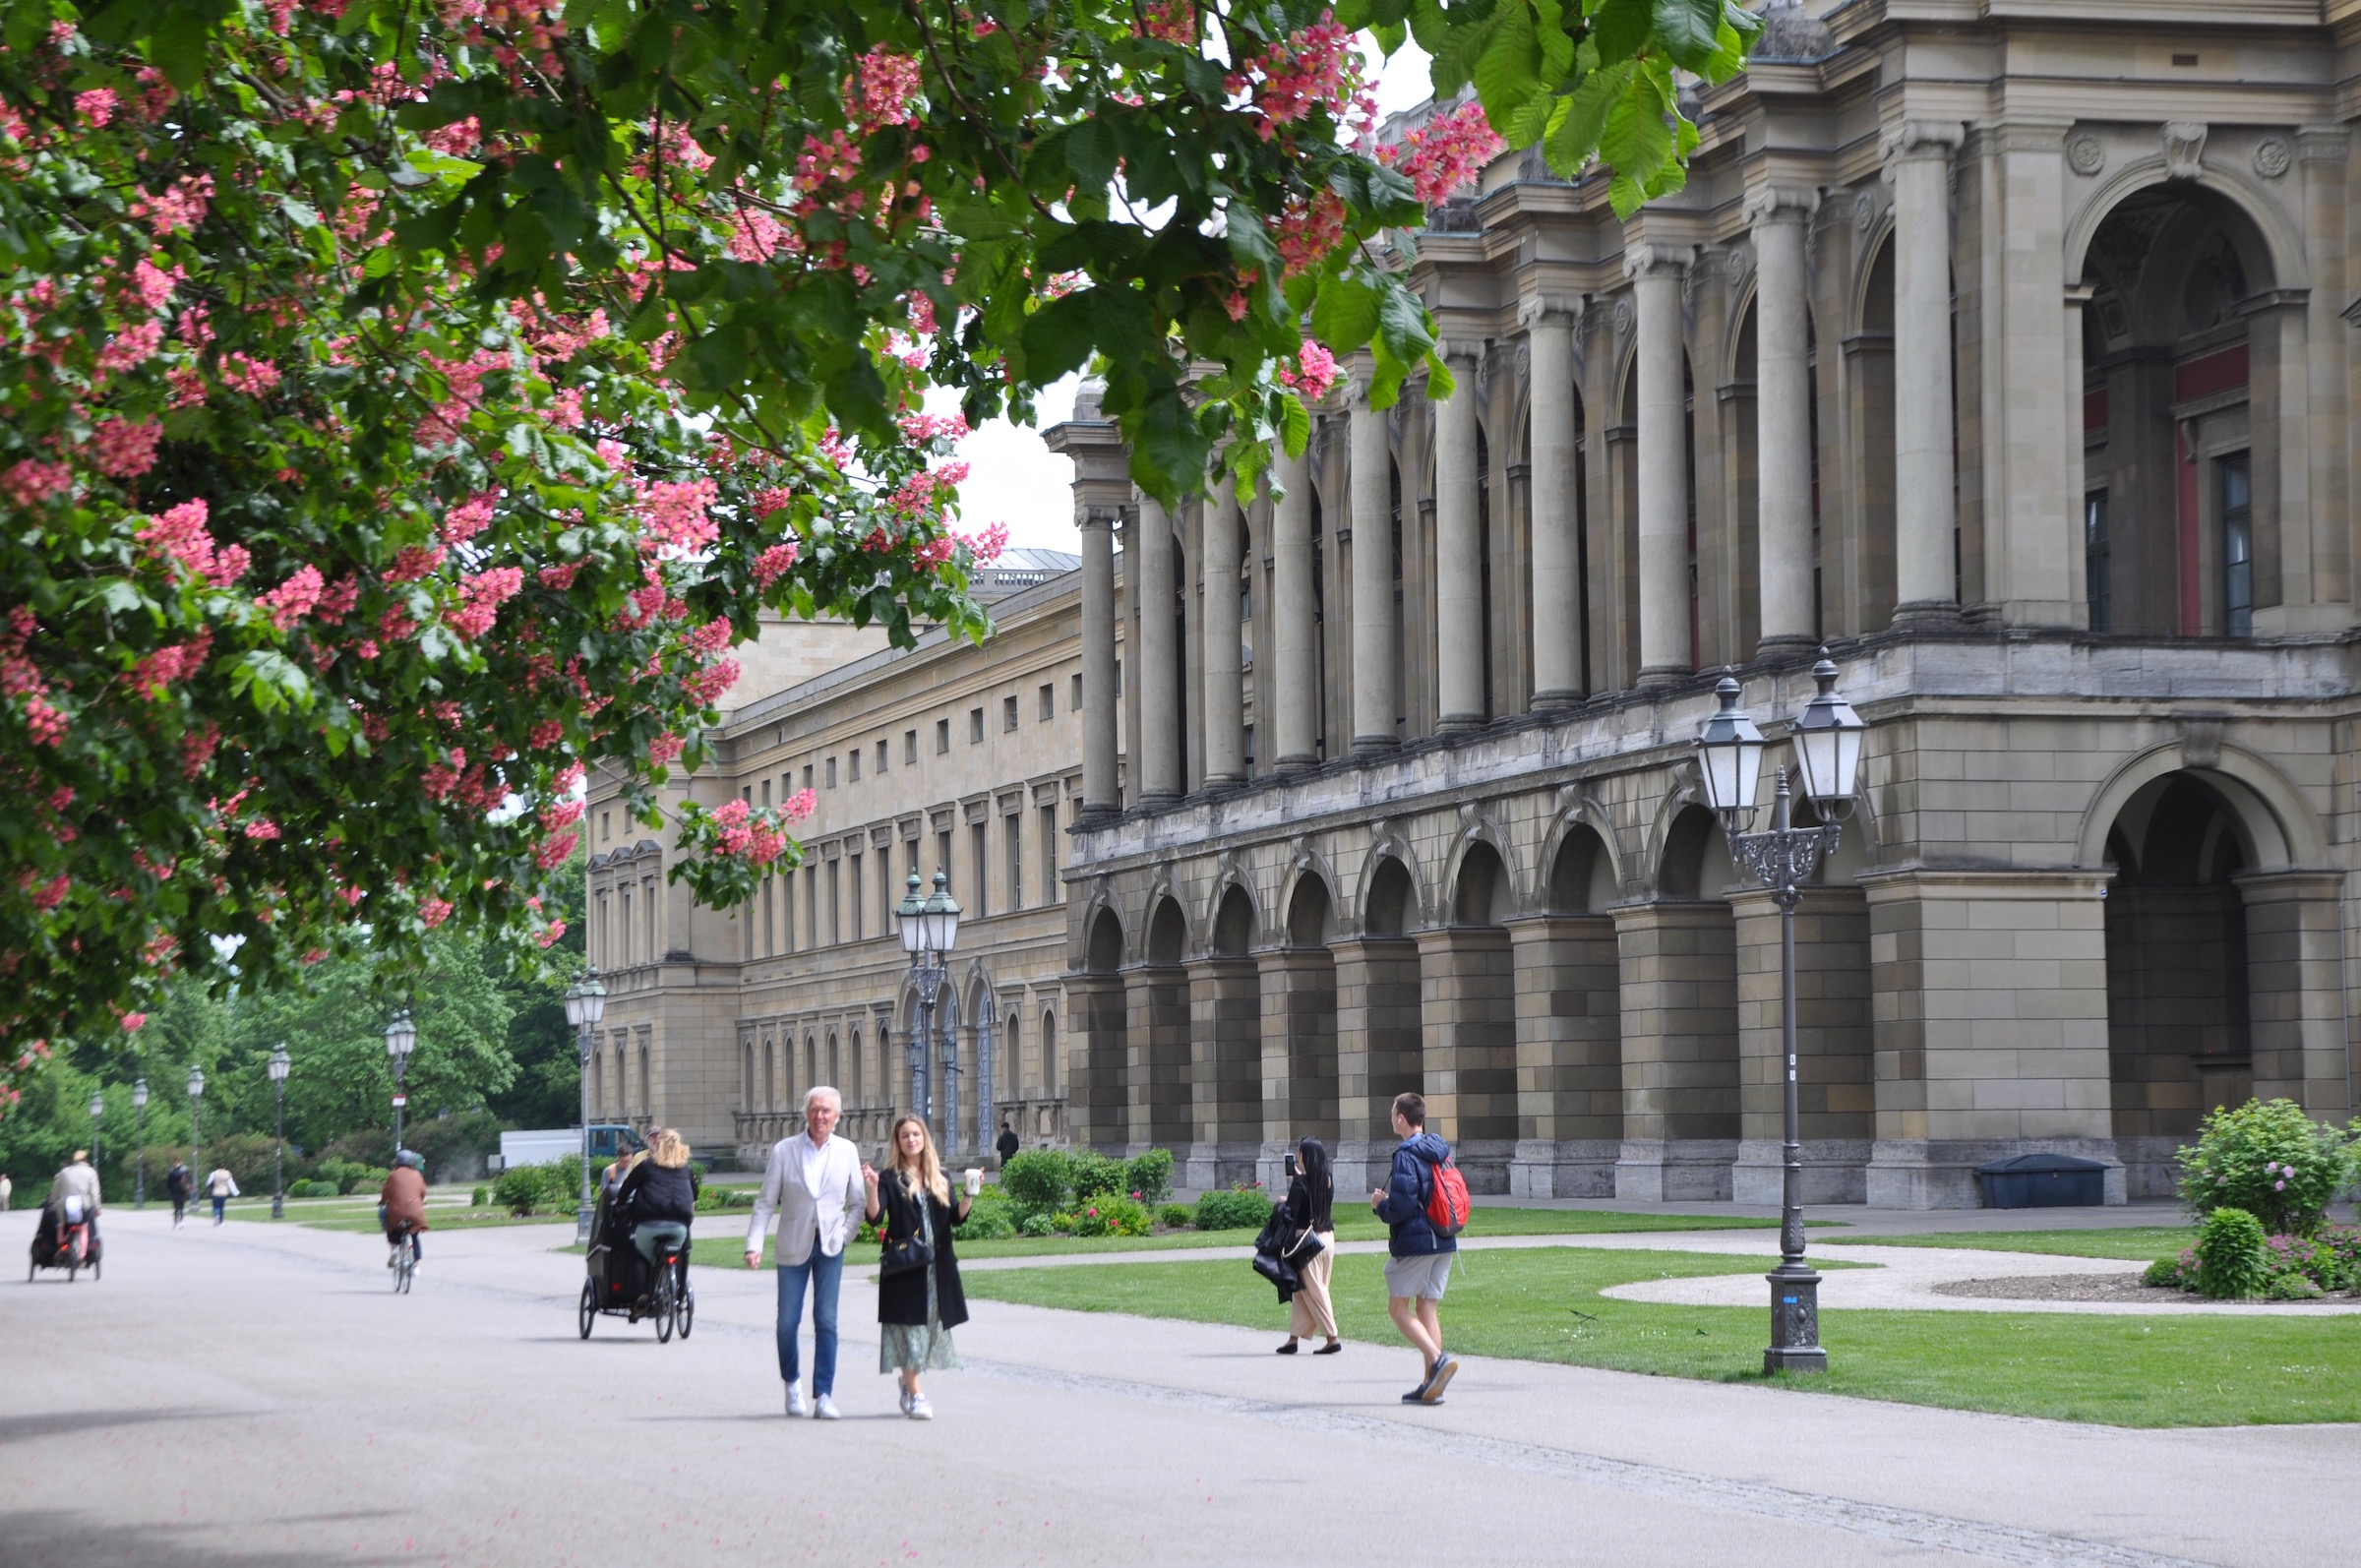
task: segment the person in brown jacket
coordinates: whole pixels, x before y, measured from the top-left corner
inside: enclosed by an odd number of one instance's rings
[[[380,1216],[389,1242],[397,1247],[406,1229],[414,1267],[422,1258],[419,1236],[428,1227],[425,1212],[426,1183],[423,1176],[421,1157],[411,1150],[398,1151],[395,1164],[380,1191]],[[394,1255],[390,1252],[387,1266],[393,1267]]]

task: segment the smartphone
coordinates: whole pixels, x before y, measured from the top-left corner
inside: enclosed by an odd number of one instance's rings
[[[1292,1180],[1298,1174],[1298,1164],[1297,1155],[1291,1150],[1285,1157],[1285,1168],[1287,1176]]]

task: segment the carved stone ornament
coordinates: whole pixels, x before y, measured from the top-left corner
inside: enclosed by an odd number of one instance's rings
[[[2066,152],[2069,165],[2077,174],[2088,177],[2095,175],[2103,168],[2106,158],[2105,145],[2094,133],[2085,131],[2071,135],[2066,144]]]
[[[2170,179],[2195,180],[2200,173],[2203,153],[2209,131],[2208,125],[2199,122],[2173,121],[2164,123],[2161,129],[2162,150]]]
[[[1750,248],[1742,244],[1736,244],[1729,247],[1726,253],[1725,265],[1732,295],[1740,293],[1753,272],[1754,258]]]
[[[1864,190],[1857,194],[1852,205],[1853,225],[1857,234],[1866,235],[1875,227],[1883,207],[1874,191]]]
[[[1634,307],[1629,296],[1625,295],[1617,298],[1613,313],[1613,323],[1616,335],[1620,338],[1630,334],[1634,322]]]
[[[2277,137],[2267,137],[2256,146],[2252,158],[2253,166],[2258,174],[2269,179],[2277,179],[2286,173],[2293,160],[2293,150],[2285,139]]]

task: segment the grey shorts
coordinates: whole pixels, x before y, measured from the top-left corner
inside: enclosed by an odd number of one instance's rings
[[[1439,1300],[1445,1294],[1455,1252],[1439,1253],[1388,1258],[1384,1270],[1389,1298],[1405,1299],[1417,1297]]]

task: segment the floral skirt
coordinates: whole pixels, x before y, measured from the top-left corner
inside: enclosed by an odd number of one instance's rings
[[[940,1324],[936,1286],[936,1269],[931,1263],[927,1268],[927,1322],[922,1325],[880,1324],[880,1372],[889,1373],[957,1369],[959,1365],[951,1331]]]

